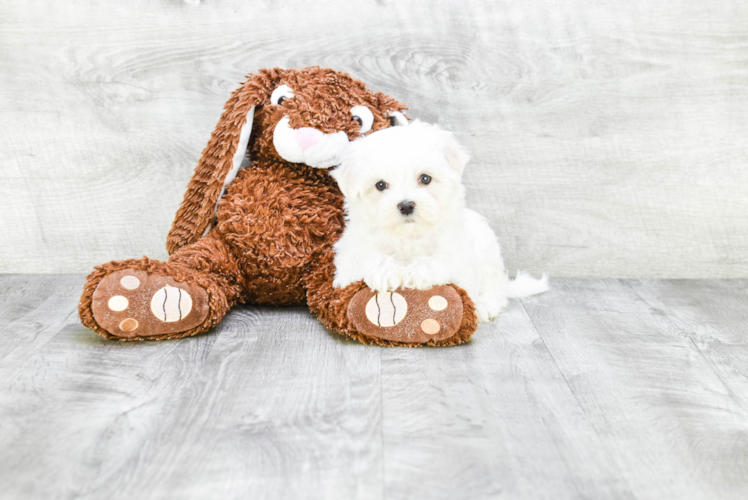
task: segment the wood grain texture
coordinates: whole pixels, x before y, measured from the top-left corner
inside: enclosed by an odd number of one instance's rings
[[[630,490],[576,399],[521,304],[514,301],[498,322],[481,326],[471,344],[450,349],[382,350],[382,408],[384,427],[385,498],[491,499],[496,498],[632,498]]]
[[[238,311],[224,324],[198,379],[177,401],[174,424],[162,430],[161,445],[148,462],[134,471],[136,479],[130,492],[122,493],[122,498],[140,497],[146,484],[146,498],[363,498],[381,498],[381,428],[379,368],[379,354],[376,349],[340,340],[327,331],[302,308],[286,309],[252,309]]]
[[[125,343],[105,340],[79,325],[67,277],[57,277],[55,289],[56,304],[39,308],[2,330],[3,348],[12,353],[0,359],[0,483],[4,484],[1,498],[381,498],[381,430],[379,350],[337,339],[303,309],[237,309],[214,333],[176,342]],[[54,278],[38,277],[36,291]],[[75,275],[76,286],[81,286],[83,277]]]
[[[79,325],[69,288],[79,286],[84,276],[0,276],[0,400],[0,498],[155,499],[213,498],[322,499],[500,498],[743,499],[748,495],[748,388],[746,384],[746,280],[719,281],[605,280],[554,279],[552,292],[512,304],[496,322],[482,326],[469,344],[451,348],[382,348],[345,341],[329,333],[303,308],[238,307],[210,334],[172,341],[126,343],[102,339]]]
[[[637,498],[745,498],[748,493],[745,471],[748,466],[748,408],[696,346],[669,317],[670,309],[654,309],[624,280],[557,280],[553,290],[540,298],[523,302],[530,317],[623,479]],[[693,286],[700,296],[709,295],[710,289],[698,283]],[[737,320],[742,313],[732,308],[730,313]],[[673,281],[674,289],[689,284]],[[709,312],[699,309],[699,318]],[[669,298],[666,291],[661,300]]]
[[[5,328],[10,324],[34,310],[52,295],[59,292],[58,285],[61,277],[53,275],[0,275],[0,284],[3,288],[0,298],[0,328]]]
[[[738,0],[711,2],[692,0],[665,5],[645,0],[588,3],[578,0],[523,2],[500,1],[354,2],[343,1],[210,2],[166,0],[37,2],[6,0],[0,7],[0,227],[0,272],[87,272],[95,264],[117,258],[165,257],[165,237],[188,180],[226,99],[246,73],[264,67],[296,67],[317,64],[345,71],[411,105],[411,115],[453,129],[474,155],[465,177],[470,205],[488,217],[503,245],[508,267],[561,276],[662,277],[748,277],[748,113],[748,4]]]
[[[629,283],[657,314],[664,314],[677,330],[688,337],[699,350],[744,409],[748,409],[748,286],[744,280],[677,281],[641,280],[633,280]]]

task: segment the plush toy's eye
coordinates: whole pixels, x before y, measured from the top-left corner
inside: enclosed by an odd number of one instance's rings
[[[369,108],[365,106],[360,105],[358,106],[354,106],[350,111],[352,115],[352,120],[357,122],[360,126],[360,133],[363,134],[369,132],[373,126],[374,118],[373,114]]]
[[[419,182],[422,184],[426,185],[430,183],[432,179],[431,176],[430,176],[426,174],[422,174],[419,179]]]
[[[376,189],[380,191],[384,191],[386,188],[387,190],[388,184],[384,181],[380,181],[375,184]]]
[[[394,111],[396,112],[390,112],[388,118],[387,117],[388,122],[391,127],[396,126],[407,126],[408,122],[407,118],[400,112]]]
[[[286,84],[281,85],[274,90],[271,95],[270,101],[272,105],[280,105],[288,98],[294,97],[294,93]]]

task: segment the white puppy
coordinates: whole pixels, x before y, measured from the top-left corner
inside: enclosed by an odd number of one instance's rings
[[[512,282],[507,277],[496,237],[484,217],[465,207],[464,190],[460,180],[469,155],[450,133],[435,126],[416,121],[409,125],[389,128],[352,142],[343,155],[341,165],[332,172],[345,196],[347,223],[343,235],[334,247],[336,271],[334,287],[343,287],[362,279],[374,292],[392,291],[400,287],[420,289],[451,283],[463,288],[475,303],[479,321],[486,322],[496,317],[506,305],[508,298],[528,296],[548,290],[546,275],[538,280],[520,271]]]

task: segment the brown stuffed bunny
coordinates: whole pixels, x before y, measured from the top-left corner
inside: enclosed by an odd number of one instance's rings
[[[477,326],[473,304],[464,291],[452,285],[435,287],[427,291],[411,290],[374,294],[361,282],[342,288],[333,288],[333,243],[340,237],[344,223],[343,196],[326,169],[334,167],[346,142],[369,132],[392,126],[406,126],[405,105],[381,93],[374,93],[345,73],[314,67],[294,70],[261,70],[233,93],[193,175],[167,240],[168,263],[145,258],[110,262],[97,267],[87,278],[78,310],[83,324],[105,337],[125,340],[170,339],[203,333],[218,323],[235,303],[282,305],[306,304],[330,330],[364,342],[385,345],[455,345],[469,340]]]

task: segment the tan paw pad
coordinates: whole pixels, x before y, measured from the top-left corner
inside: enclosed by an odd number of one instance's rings
[[[124,310],[128,308],[129,302],[125,296],[117,295],[110,298],[108,302],[108,306],[110,310],[119,312]]]
[[[126,332],[131,332],[137,329],[139,325],[138,321],[132,318],[127,318],[120,323],[119,326],[120,329]]]
[[[441,311],[447,308],[449,302],[445,298],[439,295],[433,295],[428,301],[428,305],[432,310],[437,311]]]
[[[188,316],[192,308],[192,298],[188,293],[180,288],[167,285],[158,290],[151,299],[150,307],[153,314],[160,320],[166,322],[174,322],[182,320]]]
[[[396,325],[404,319],[407,313],[408,307],[407,302],[403,296],[397,293],[385,292],[375,294],[368,302],[365,311],[367,319],[373,324],[382,327],[391,327]]]
[[[425,319],[421,324],[421,330],[425,333],[429,335],[434,335],[439,332],[441,328],[437,320],[431,319]]]
[[[128,290],[133,290],[137,289],[140,285],[140,281],[136,276],[128,275],[121,278],[120,283],[122,287]]]

